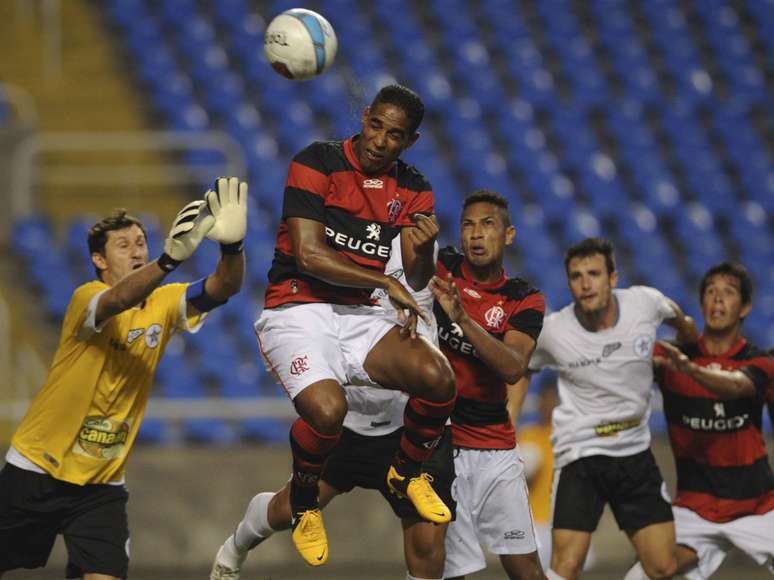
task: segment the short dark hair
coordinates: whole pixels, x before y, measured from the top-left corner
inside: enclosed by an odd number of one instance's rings
[[[141,221],[137,218],[128,214],[126,209],[122,208],[116,208],[113,213],[94,224],[88,231],[87,241],[90,255],[94,253],[104,254],[108,232],[128,228],[134,225],[138,226],[142,230],[147,242],[147,233]],[[101,277],[99,269],[95,267],[95,271],[99,279]]]
[[[414,134],[420,126],[424,116],[425,108],[424,104],[419,96],[412,90],[402,85],[396,84],[391,84],[381,88],[374,98],[370,106],[371,110],[379,104],[386,103],[394,105],[402,109],[405,113],[411,123],[409,127],[410,134]]]
[[[464,199],[462,213],[471,205],[477,203],[489,203],[499,208],[504,227],[507,228],[511,226],[511,220],[509,212],[509,205],[507,199],[500,194],[494,191],[484,189],[480,189],[471,193]]]
[[[566,253],[564,263],[566,273],[569,273],[568,267],[571,260],[578,257],[583,258],[598,254],[602,255],[605,259],[608,275],[612,274],[616,270],[613,244],[608,240],[602,238],[592,237],[575,244],[568,249]]]
[[[740,288],[742,303],[746,305],[751,303],[752,295],[752,281],[746,268],[742,265],[738,263],[728,261],[724,261],[710,268],[701,279],[699,298],[701,302],[709,282],[710,278],[716,275],[726,275],[736,277],[740,284]]]

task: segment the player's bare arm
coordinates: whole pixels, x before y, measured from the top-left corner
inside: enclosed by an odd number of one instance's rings
[[[676,371],[685,373],[709,390],[724,398],[732,399],[755,396],[756,388],[752,380],[743,372],[739,370],[732,370],[712,369],[695,364],[675,346],[667,342],[659,341],[659,345],[667,353],[668,357],[654,356],[654,362],[657,366],[664,365]]]
[[[530,373],[526,372],[517,382],[507,385],[507,397],[506,406],[511,422],[516,425],[524,404],[528,390],[530,381]]]
[[[425,288],[435,272],[434,247],[439,231],[439,226],[435,215],[428,216],[421,214],[413,216],[415,226],[404,227],[401,232],[401,247],[403,259],[403,266],[405,274],[410,286],[416,291]]]
[[[329,246],[326,241],[324,225],[314,220],[302,218],[288,218],[287,222],[292,243],[292,247],[298,268],[303,272],[329,283],[341,286],[360,288],[378,288],[386,290],[391,300],[400,311],[409,310],[408,316],[401,320],[412,338],[416,337],[416,320],[417,316],[427,319],[406,288],[397,280],[382,273],[361,267]]]
[[[667,297],[667,301],[676,315],[670,319],[665,319],[664,323],[674,328],[677,332],[676,339],[682,343],[695,343],[698,339],[699,335],[695,321],[691,316],[686,315],[677,303]]]
[[[478,357],[507,383],[514,383],[523,377],[527,369],[530,357],[537,343],[526,334],[515,330],[506,331],[502,341],[493,336],[467,315],[462,305],[460,294],[451,274],[445,281],[435,275],[429,285],[436,299],[453,323],[458,324],[466,337],[476,350]]]
[[[203,213],[204,200],[197,200],[186,205],[177,215],[164,245],[164,253],[154,262],[147,264],[147,250],[144,233],[138,228],[129,228],[125,231],[109,236],[107,244],[112,244],[118,252],[121,267],[112,266],[119,278],[105,280],[111,287],[101,295],[96,306],[95,319],[97,325],[114,316],[142,302],[158,286],[165,276],[191,255],[214,224],[214,218]],[[111,272],[111,267],[107,261],[106,256],[96,252],[91,256],[95,266],[101,270]],[[128,265],[129,270],[125,276],[121,274]]]

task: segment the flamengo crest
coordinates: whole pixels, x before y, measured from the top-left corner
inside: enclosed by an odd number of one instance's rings
[[[484,316],[486,323],[489,328],[496,328],[500,326],[505,316],[503,308],[498,305],[490,307],[486,312]]]

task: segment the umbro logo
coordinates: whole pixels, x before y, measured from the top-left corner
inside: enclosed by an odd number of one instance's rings
[[[145,328],[141,328],[139,329],[133,329],[128,332],[127,341],[130,345],[132,343],[138,338],[145,332]]]
[[[524,531],[518,530],[511,530],[504,533],[504,539],[509,540],[519,540],[524,539],[526,535]]]
[[[622,347],[622,342],[616,342],[614,343],[607,344],[603,347],[602,358],[606,358],[614,352],[618,350]]]
[[[466,287],[462,289],[464,290],[463,291],[470,296],[476,299],[480,299],[482,297],[481,296],[478,292],[473,289]]]
[[[382,189],[384,186],[384,182],[380,179],[367,179],[363,181],[363,189]]]

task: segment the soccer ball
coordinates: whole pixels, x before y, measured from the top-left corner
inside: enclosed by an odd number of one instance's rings
[[[266,56],[274,70],[285,77],[294,80],[305,80],[319,75],[331,66],[335,58],[337,50],[337,39],[334,29],[326,19],[319,14],[310,10],[298,8],[286,11],[276,16],[270,23],[265,31],[264,46]]]

